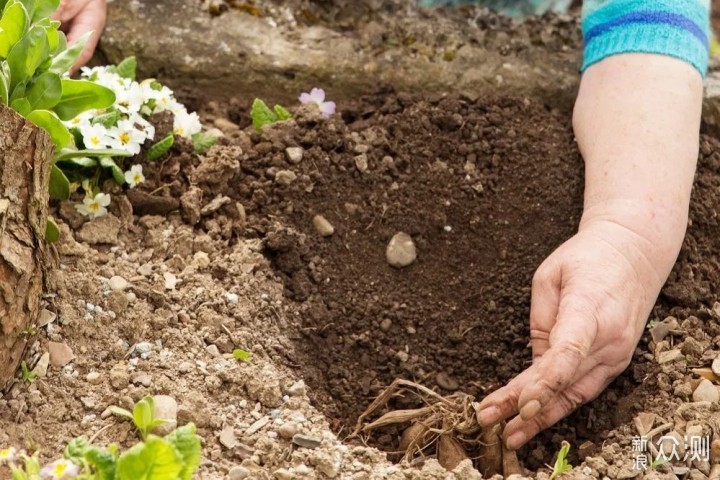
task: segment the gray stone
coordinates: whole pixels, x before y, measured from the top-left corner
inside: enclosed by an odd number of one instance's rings
[[[716,358],[712,363],[711,367],[713,374],[720,378],[720,358]]]
[[[46,351],[41,357],[38,362],[35,366],[32,372],[36,374],[40,378],[46,377],[48,368],[50,361],[50,354]]]
[[[288,147],[285,151],[287,159],[290,163],[297,164],[301,162],[303,158],[304,154],[304,149],[301,147]]]
[[[85,223],[75,235],[78,240],[91,244],[104,244],[113,245],[117,244],[121,225],[120,219],[110,214]]]
[[[682,359],[684,357],[680,349],[672,349],[674,350],[665,351],[659,354],[658,359],[658,363],[662,364],[669,363]]]
[[[288,387],[287,393],[292,396],[301,396],[305,395],[307,390],[305,382],[303,380],[299,380],[293,384],[289,389]]]
[[[154,398],[155,407],[154,412],[156,418],[166,420],[166,422],[154,429],[153,432],[159,435],[166,435],[177,427],[177,420],[178,404],[174,398],[166,395],[156,395]]]
[[[228,475],[228,480],[243,480],[249,477],[252,472],[248,469],[242,466],[234,466],[229,470]]]
[[[206,347],[206,350],[208,354],[209,354],[213,357],[218,357],[222,354],[221,353],[216,345],[212,344]]]
[[[709,401],[707,402],[717,403],[720,399],[720,394],[714,384],[709,380],[703,379],[696,388],[692,395],[693,401],[698,402]]]
[[[287,440],[291,440],[297,433],[298,429],[297,425],[293,422],[287,422],[280,426],[277,432],[281,438]]]
[[[309,436],[297,434],[292,437],[292,443],[298,446],[303,448],[314,449],[321,445],[321,439],[316,437]]]
[[[148,374],[144,373],[140,373],[140,374],[135,375],[132,380],[132,383],[136,385],[141,385],[147,387],[149,387],[152,383],[152,377]]]
[[[38,320],[37,325],[41,328],[55,321],[57,317],[55,313],[46,309],[42,309],[40,313]]]
[[[405,233],[399,232],[391,239],[387,247],[386,254],[387,263],[396,268],[402,268],[410,265],[416,260],[417,254],[415,245],[411,237]]]
[[[226,425],[221,431],[219,437],[219,442],[226,448],[230,450],[234,449],[238,442],[235,434],[234,429],[231,425]]]
[[[326,218],[321,215],[316,215],[312,221],[314,227],[318,233],[323,237],[328,237],[333,235],[335,231],[333,226]]]

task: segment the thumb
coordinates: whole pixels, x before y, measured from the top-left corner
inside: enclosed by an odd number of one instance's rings
[[[550,334],[548,342],[549,347],[542,356],[535,361],[533,377],[524,387],[520,393],[518,403],[520,417],[527,422],[543,410],[552,399],[563,392],[575,381],[576,377],[588,372],[593,366],[584,362],[588,357],[597,335],[597,322],[595,305],[590,296],[567,292],[567,284],[565,290],[561,295],[556,322]]]

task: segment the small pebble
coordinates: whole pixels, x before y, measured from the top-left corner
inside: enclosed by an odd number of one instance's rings
[[[290,440],[297,434],[298,429],[297,425],[293,422],[288,422],[278,427],[278,433],[283,439]]]
[[[226,294],[226,300],[230,303],[237,304],[239,301],[239,297],[238,295],[234,293],[229,292],[227,293]]]
[[[288,147],[285,152],[288,160],[290,163],[297,164],[301,162],[303,158],[304,154],[304,149],[301,147]]]
[[[166,395],[154,395],[155,408],[154,411],[156,418],[166,420],[166,422],[152,430],[159,435],[166,435],[177,427],[177,422],[178,404],[174,398]]]
[[[364,154],[357,155],[354,160],[355,160],[355,163],[357,170],[363,173],[367,172],[368,168],[368,159],[367,155],[363,153]]]
[[[292,443],[303,448],[314,449],[321,445],[321,439],[316,437],[308,436],[299,434],[295,434],[292,438]]]
[[[165,288],[168,290],[174,290],[178,282],[177,278],[173,273],[169,272],[165,272],[163,275],[165,284]]]
[[[288,389],[287,393],[292,396],[302,396],[306,394],[306,386],[304,380],[300,380],[295,383]]]
[[[694,402],[699,402],[706,401],[716,403],[720,400],[720,393],[713,383],[709,380],[703,379],[693,393],[692,397]]]
[[[142,373],[137,375],[132,379],[132,383],[136,385],[143,385],[141,386],[149,387],[152,383],[152,378],[151,376],[147,374]]]
[[[45,326],[55,321],[57,317],[55,313],[50,311],[44,308],[40,313],[37,324],[40,328]]]
[[[49,359],[51,364],[55,367],[63,367],[72,361],[75,357],[74,353],[66,343],[50,342],[48,344]]]
[[[275,175],[275,182],[281,185],[289,185],[297,179],[297,175],[293,171],[287,170],[279,170]]]
[[[138,354],[142,354],[151,352],[153,349],[153,344],[149,342],[141,342],[136,344],[134,348],[134,352]]]
[[[335,230],[333,226],[326,218],[321,215],[316,215],[312,221],[314,227],[318,233],[323,237],[328,237],[333,235]]]
[[[110,278],[108,284],[109,288],[113,291],[123,291],[127,289],[129,285],[126,279],[120,276],[114,276]]]
[[[713,372],[716,376],[720,377],[720,358],[716,358],[718,359],[713,360],[711,368]]]
[[[228,475],[228,480],[244,480],[251,475],[251,471],[243,466],[234,466],[229,470]]]
[[[91,384],[93,385],[97,385],[103,382],[101,375],[97,372],[89,372],[86,376],[86,381]]]
[[[410,265],[416,260],[417,254],[415,245],[411,237],[405,233],[399,232],[391,239],[387,247],[386,254],[386,258],[389,265],[396,268],[402,268]]]
[[[48,368],[50,361],[50,354],[46,351],[41,357],[36,365],[32,371],[34,373],[40,378],[46,377]]]
[[[459,384],[456,379],[444,372],[439,372],[436,376],[436,383],[442,388],[449,391],[455,391],[459,389]]]
[[[148,276],[152,274],[152,270],[153,268],[152,264],[148,263],[144,263],[146,264],[141,265],[137,270],[138,273],[143,276]]]
[[[206,346],[206,349],[207,353],[211,355],[213,357],[219,357],[221,354],[217,346],[213,344]]]
[[[388,318],[386,318],[381,321],[380,325],[380,329],[385,332],[389,331],[392,326],[392,320]]]

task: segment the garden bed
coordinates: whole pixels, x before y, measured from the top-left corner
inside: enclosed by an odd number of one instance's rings
[[[568,112],[548,110],[542,103],[524,98],[414,97],[386,90],[338,107],[341,113],[326,120],[304,107],[291,122],[271,126],[262,136],[249,129],[246,103],[202,104],[201,119],[222,128],[226,135],[205,155],[197,156],[183,141],[146,170],[145,195],[115,193],[110,215],[87,223],[68,202],[55,207],[63,235],[57,247],[60,260],[44,302],[58,316],[46,326],[27,356],[32,367],[48,349],[57,365],[32,384],[17,382],[1,401],[1,443],[39,449],[50,459],[75,435],[97,436],[97,443],[133,441],[132,427],[105,411],[111,405],[129,406],[146,394],[167,395],[178,401],[178,422],[195,421],[205,444],[201,478],[220,478],[241,464],[259,478],[449,478],[433,460],[414,467],[393,466],[377,449],[395,450],[399,431],[391,428],[369,439],[370,447],[346,439],[358,416],[393,379],[403,376],[446,394],[460,391],[481,397],[523,369],[530,360],[527,325],[530,277],[541,260],[573,233],[579,219],[582,193],[582,163],[573,140]],[[672,314],[681,322],[672,335],[674,348],[682,348],[683,358],[659,366],[646,334],[630,368],[601,396],[521,450],[521,461],[532,472],[551,462],[563,439],[573,444],[572,464],[596,454],[574,473],[579,478],[630,471],[634,416],[649,411],[669,421],[691,387],[690,366],[706,366],[715,355],[718,319],[712,307],[717,298],[720,239],[716,234],[720,167],[716,140],[705,137],[692,207],[690,230],[678,262],[650,321]],[[389,239],[400,230],[412,236],[417,248],[417,261],[402,270],[389,267],[384,253]],[[325,217],[335,232],[324,238],[312,223],[316,214]],[[238,347],[254,353],[250,363],[237,362],[231,354]],[[69,346],[75,359],[61,359],[58,344]],[[675,417],[675,429],[686,427]],[[456,478],[472,478],[467,470]]]

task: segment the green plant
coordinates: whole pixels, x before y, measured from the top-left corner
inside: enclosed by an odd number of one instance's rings
[[[38,374],[31,370],[30,370],[25,361],[22,361],[21,366],[21,374],[22,380],[29,383],[33,383],[37,378]]]
[[[233,357],[238,360],[248,363],[251,361],[252,357],[252,353],[242,349],[236,349],[234,350],[233,351]]]
[[[573,466],[568,463],[567,458],[570,448],[570,444],[566,441],[562,441],[561,448],[557,455],[557,458],[551,472],[550,480],[554,480],[558,478],[564,474],[572,470]]]
[[[148,438],[151,432],[157,427],[166,423],[168,420],[155,418],[155,411],[154,398],[151,396],[147,396],[135,404],[132,412],[118,407],[111,407],[111,412],[117,415],[128,418],[132,420],[144,440]]]
[[[273,109],[270,109],[264,101],[260,99],[255,99],[251,108],[251,116],[254,128],[260,133],[262,133],[263,128],[268,125],[281,121],[292,119],[292,114],[285,108],[279,105],[275,105]]]
[[[200,463],[201,455],[201,443],[193,424],[188,424],[175,430],[163,438],[152,435],[124,452],[120,452],[118,445],[114,444],[104,447],[94,445],[84,438],[76,438],[68,444],[61,459],[56,460],[41,468],[37,451],[32,457],[12,448],[1,451],[6,453],[0,463],[8,463],[14,480],[35,480],[42,478],[88,480],[191,480]]]

